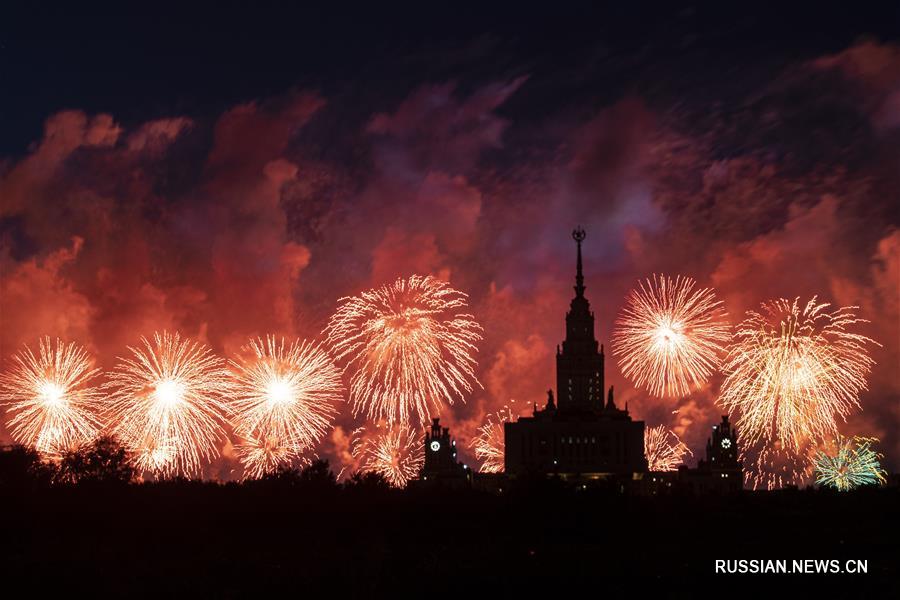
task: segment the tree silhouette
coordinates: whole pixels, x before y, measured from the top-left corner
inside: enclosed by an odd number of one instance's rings
[[[331,470],[327,460],[316,460],[301,470],[290,467],[282,467],[273,472],[266,475],[259,479],[247,481],[246,484],[255,487],[268,488],[272,487],[297,489],[314,496],[326,495],[337,492],[340,488],[336,476]]]
[[[131,465],[130,456],[123,446],[113,437],[100,437],[91,444],[65,454],[62,458],[56,476],[56,480],[61,483],[109,483],[123,484],[131,482],[134,476],[134,469]]]
[[[387,479],[380,473],[371,471],[365,472],[355,472],[344,484],[344,489],[352,493],[372,494],[387,493],[393,489]]]
[[[301,471],[300,476],[300,481],[301,485],[322,489],[337,488],[337,480],[336,475],[330,470],[329,461],[320,459],[313,462]]]
[[[0,452],[0,488],[22,490],[48,486],[52,479],[55,471],[54,465],[42,460],[40,455],[35,449],[19,445],[3,448]]]

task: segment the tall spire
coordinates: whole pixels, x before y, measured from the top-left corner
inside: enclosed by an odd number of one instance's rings
[[[575,293],[566,316],[566,337],[557,353],[557,409],[564,412],[571,409],[588,410],[604,410],[603,398],[604,388],[603,365],[604,358],[594,334],[594,317],[588,300],[585,296],[582,250],[581,246],[586,237],[584,229],[579,226],[572,231],[572,237],[577,245],[577,263]]]
[[[582,267],[582,263],[581,242],[586,238],[586,233],[582,227],[580,226],[573,230],[572,235],[577,244],[577,261],[576,284],[575,288],[576,297],[583,297],[585,289]]]

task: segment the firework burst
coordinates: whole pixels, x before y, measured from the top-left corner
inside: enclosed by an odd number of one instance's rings
[[[55,456],[89,442],[98,435],[102,427],[100,415],[102,394],[100,389],[90,385],[100,370],[93,368],[93,361],[83,348],[73,343],[67,345],[57,339],[54,347],[49,337],[39,340],[39,351],[37,356],[26,345],[13,359],[13,368],[0,376],[0,403],[7,405],[7,412],[12,415],[7,424],[15,441],[33,447],[45,456]]]
[[[290,441],[278,438],[271,436],[246,437],[244,442],[235,446],[235,451],[244,468],[244,479],[257,479],[276,472],[280,468],[292,466],[299,461],[306,464],[310,461],[302,459],[302,454],[306,447],[298,445]]]
[[[105,387],[111,390],[111,420],[113,432],[136,457],[136,467],[157,476],[193,475],[199,472],[202,461],[218,457],[217,442],[225,438],[222,424],[228,411],[226,400],[231,388],[230,377],[224,361],[201,344],[181,338],[178,333],[154,333],[153,342],[141,337],[143,347],[130,348],[131,358],[120,358]]]
[[[354,433],[354,441],[353,456],[360,461],[360,470],[379,473],[394,487],[401,488],[418,475],[424,463],[424,456],[422,450],[422,439],[409,425],[395,424],[391,426],[378,428],[371,436],[366,436],[366,428],[359,428]]]
[[[779,441],[786,451],[798,451],[807,443],[814,444],[837,436],[837,418],[844,419],[855,408],[859,408],[858,394],[867,388],[866,378],[874,362],[868,355],[866,343],[876,343],[869,338],[849,331],[852,326],[865,321],[856,317],[851,306],[828,312],[829,304],[819,304],[814,296],[804,307],[784,299],[763,304],[764,313],[748,312],[748,316],[736,329],[723,368],[726,376],[719,399],[726,409],[739,415],[738,424],[747,443]]]
[[[721,352],[730,335],[721,301],[717,301],[712,290],[707,288],[696,290],[694,280],[680,276],[675,279],[660,275],[641,283],[639,289],[632,289],[617,319],[612,339],[614,354],[619,357],[619,365],[624,375],[632,380],[636,387],[645,388],[654,396],[685,396],[694,388],[702,386],[719,366]]]
[[[469,446],[474,450],[475,457],[481,461],[480,472],[487,473],[500,473],[504,471],[505,449],[504,423],[514,421],[515,416],[509,407],[505,406],[502,410],[488,415],[486,420],[478,429]]]
[[[233,407],[234,411],[233,423],[236,434],[247,439],[240,455],[245,468],[251,474],[263,473],[289,462],[303,451],[317,444],[326,433],[337,413],[336,405],[341,401],[343,390],[340,370],[336,367],[327,353],[317,345],[304,341],[295,341],[287,346],[283,339],[279,342],[270,336],[264,341],[260,339],[251,340],[247,349],[252,352],[252,359],[234,362],[235,378]]]
[[[692,454],[689,448],[678,437],[675,433],[664,426],[661,425],[645,429],[644,439],[645,455],[648,460],[648,471],[676,471],[684,461],[685,455]]]
[[[464,401],[464,395],[472,390],[474,384],[480,385],[474,373],[476,344],[481,338],[481,328],[472,315],[460,312],[467,307],[467,296],[433,277],[412,276],[408,279],[398,279],[394,284],[366,292],[356,297],[342,298],[326,329],[327,337],[337,361],[346,361],[345,368],[351,370],[350,394],[354,415],[364,410],[371,419],[406,424],[416,415],[421,423],[426,421],[431,410],[439,412],[444,402],[452,404],[455,398]]]
[[[838,438],[834,445],[836,451],[830,452],[820,450],[817,454],[814,462],[816,475],[816,483],[834,488],[840,491],[848,491],[861,486],[882,484],[886,481],[885,473],[880,464],[881,455],[872,449],[872,445],[879,442],[874,438],[853,437],[853,438]]]

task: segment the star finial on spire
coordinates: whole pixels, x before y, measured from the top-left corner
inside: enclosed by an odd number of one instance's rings
[[[573,239],[579,244],[586,238],[586,233],[584,229],[580,226],[573,230],[572,235]]]

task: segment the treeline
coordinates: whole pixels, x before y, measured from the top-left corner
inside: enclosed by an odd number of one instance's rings
[[[114,437],[99,437],[93,442],[49,460],[44,458],[34,449],[20,444],[0,448],[0,490],[15,491],[37,491],[49,487],[96,486],[111,487],[133,484],[165,484],[169,485],[210,484],[214,485],[295,488],[316,492],[331,490],[359,490],[385,493],[393,489],[383,475],[373,472],[357,472],[340,484],[327,460],[316,460],[303,468],[283,467],[258,479],[218,484],[183,478],[146,482],[140,480],[129,453]]]

